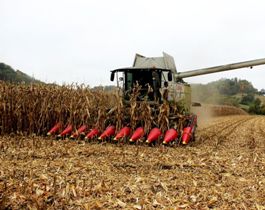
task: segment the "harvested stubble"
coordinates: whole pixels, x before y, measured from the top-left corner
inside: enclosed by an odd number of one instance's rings
[[[265,209],[265,180],[264,176],[265,166],[265,133],[262,129],[265,125],[265,118],[253,116],[234,116],[218,118],[208,126],[198,129],[198,140],[187,147],[152,147],[132,145],[96,144],[79,144],[74,141],[53,141],[46,138],[17,136],[0,138],[0,157],[1,161],[0,174],[0,207],[17,209],[165,209]]]

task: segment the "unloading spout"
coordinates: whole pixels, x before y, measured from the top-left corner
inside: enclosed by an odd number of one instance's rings
[[[181,72],[176,73],[175,76],[176,79],[180,79],[190,77],[208,74],[226,71],[242,68],[248,67],[252,68],[254,66],[260,65],[264,65],[265,63],[265,58],[261,59],[259,59],[241,62],[223,65],[213,67],[205,68],[194,70],[189,71]]]

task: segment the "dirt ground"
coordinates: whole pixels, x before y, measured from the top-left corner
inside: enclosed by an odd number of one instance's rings
[[[155,147],[150,147],[142,145],[127,145],[106,143],[102,144],[70,141],[56,141],[48,138],[36,137],[6,136],[0,137],[0,209],[259,209],[265,209],[265,117],[244,115],[240,116],[220,117],[213,118],[205,123],[201,123],[198,129],[196,141],[187,146],[165,147],[161,146]]]

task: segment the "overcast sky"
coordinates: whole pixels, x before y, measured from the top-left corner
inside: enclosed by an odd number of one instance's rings
[[[259,0],[162,0],[70,0],[0,0],[0,61],[10,65],[36,78],[47,82],[68,83],[76,82],[89,84],[90,86],[112,84],[109,80],[109,70],[121,67],[131,66],[136,52],[148,56],[162,56],[162,50],[172,55],[175,59],[178,71],[182,71],[211,66],[260,58],[265,58],[265,0]],[[237,78],[250,80],[257,89],[265,88],[265,65],[251,69],[246,69],[191,78],[185,81],[196,83],[205,83],[222,78]]]

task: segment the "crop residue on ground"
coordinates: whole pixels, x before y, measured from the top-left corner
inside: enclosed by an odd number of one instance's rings
[[[70,141],[57,141],[45,138],[35,137],[6,136],[0,138],[0,156],[1,160],[0,175],[0,206],[15,209],[81,209],[147,209],[160,208],[201,209],[213,208],[218,209],[264,209],[265,203],[265,134],[263,130],[265,123],[265,117],[246,116],[239,116],[215,118],[209,125],[199,128],[196,142],[186,147],[178,147],[172,148],[160,146],[154,147],[131,145],[116,145],[108,143],[99,144]]]

